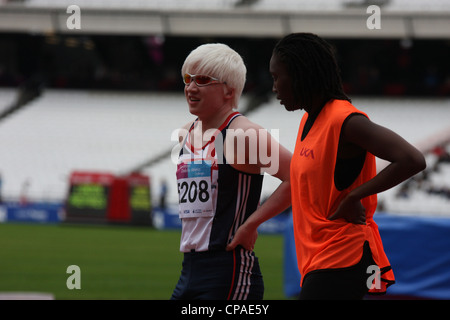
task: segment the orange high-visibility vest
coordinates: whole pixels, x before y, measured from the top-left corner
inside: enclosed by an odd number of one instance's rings
[[[384,249],[378,229],[373,217],[377,204],[377,195],[372,195],[360,200],[366,211],[366,225],[358,225],[346,222],[343,218],[331,221],[326,219],[335,212],[340,202],[349,192],[372,178],[376,175],[376,165],[374,156],[367,151],[364,165],[361,172],[351,186],[341,191],[337,190],[334,181],[334,175],[340,134],[342,125],[347,117],[354,113],[366,114],[360,111],[347,101],[343,100],[332,100],[325,105],[319,114],[310,130],[302,142],[301,138],[307,117],[306,112],[301,121],[295,148],[291,163],[291,192],[296,250],[299,270],[303,280],[309,272],[322,269],[331,269],[348,267],[357,264],[362,257],[364,242],[368,241],[374,260],[377,265],[373,270],[380,270],[381,276],[373,274],[374,271],[368,271],[368,278],[372,275],[374,287],[369,292],[385,292],[387,286],[395,282],[394,275]]]

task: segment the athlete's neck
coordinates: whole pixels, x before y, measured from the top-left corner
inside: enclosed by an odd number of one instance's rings
[[[195,125],[197,126],[193,129],[201,130],[200,129],[202,130],[202,135],[206,131],[212,129],[218,129],[224,122],[228,117],[228,116],[234,112],[236,111],[232,109],[227,109],[223,111],[210,115],[212,116],[206,117],[199,117],[197,121],[201,123],[201,126]]]
[[[212,137],[216,135],[217,131],[226,120],[235,110],[230,110],[230,111],[217,114],[212,117],[204,118],[206,117],[199,117],[194,126],[190,132],[190,141],[191,145],[195,148],[200,148],[210,141]]]

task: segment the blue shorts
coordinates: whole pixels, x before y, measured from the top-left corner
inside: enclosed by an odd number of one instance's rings
[[[217,251],[195,252],[184,253],[181,275],[172,295],[171,300],[259,300],[263,299],[264,289],[263,279],[260,270],[258,259],[252,251],[248,251],[241,247],[237,247],[234,251]]]

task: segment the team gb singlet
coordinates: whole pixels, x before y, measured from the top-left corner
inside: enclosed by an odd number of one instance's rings
[[[179,216],[182,221],[182,232],[180,244],[180,252],[192,252],[225,250],[226,246],[232,239],[239,226],[258,208],[263,180],[263,175],[246,173],[237,170],[227,163],[223,153],[223,145],[229,125],[241,113],[233,112],[218,129],[213,137],[201,148],[194,148],[190,142],[190,133],[198,121],[194,121],[181,147],[176,171],[179,197]]]

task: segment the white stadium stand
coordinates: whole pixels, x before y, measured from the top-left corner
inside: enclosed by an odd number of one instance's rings
[[[0,32],[7,33],[97,35],[130,35],[242,37],[256,38],[261,37],[278,38],[290,32],[314,32],[325,38],[358,39],[450,39],[450,0],[205,0],[57,0],[0,0]],[[190,119],[182,93],[178,94],[93,92],[72,90],[46,90],[41,96],[28,105],[2,120],[0,128],[0,172],[2,179],[2,196],[6,199],[18,199],[24,192],[31,199],[61,201],[66,195],[71,170],[93,170],[124,174],[138,167],[152,177],[152,196],[157,199],[160,180],[165,179],[169,184],[169,203],[177,203],[175,165],[169,157],[146,167],[148,161],[171,150],[177,142],[171,139],[172,133]],[[353,98],[355,106],[368,113],[372,120],[397,132],[427,155],[428,169],[436,160],[430,151],[435,146],[449,141],[450,98]],[[450,216],[450,199],[427,192],[425,188],[415,188],[406,198],[397,196],[402,185],[378,195],[384,210],[397,212],[445,214]],[[275,99],[248,115],[251,119],[279,135],[280,142],[292,152],[302,112],[288,113]],[[450,174],[445,163],[439,163],[440,170],[429,173],[427,182],[450,188]],[[382,29],[370,31],[365,22],[370,15],[366,10],[371,4],[380,6],[382,15]],[[68,29],[66,22],[71,13],[66,10],[73,4],[81,8],[81,29]],[[15,89],[0,88],[0,114],[12,103],[17,95]],[[275,178],[267,176],[264,184],[263,197],[268,195],[278,184]],[[377,168],[381,169],[387,164],[379,159]]]
[[[125,174],[137,166],[175,147],[176,143],[171,137],[174,131],[193,118],[188,112],[183,94],[127,93],[47,90],[43,95],[24,108],[3,120],[0,126],[0,170],[3,180],[2,194],[4,198],[15,199],[20,197],[24,187],[28,183],[27,195],[30,199],[60,201],[65,198],[68,187],[68,178],[72,170],[93,170],[110,172],[116,174]],[[433,146],[426,143],[427,139],[448,130],[450,115],[450,99],[430,99],[364,98],[354,97],[353,104],[368,114],[374,122],[392,129],[409,141],[427,152],[428,169],[436,160],[429,151]],[[288,112],[273,98],[270,102],[248,115],[250,119],[270,130],[288,150],[293,151],[298,128],[303,111]],[[414,214],[429,213],[450,216],[450,200],[418,188],[407,198],[396,197],[400,186],[378,195],[386,211]],[[177,193],[175,173],[175,166],[169,155],[160,161],[142,170],[151,177],[152,196],[156,201],[160,182],[163,178],[169,183],[168,203],[177,204]],[[450,187],[450,164],[442,165],[441,171],[430,173],[430,182]],[[263,190],[263,198],[278,186],[278,180],[266,175]],[[385,165],[382,161],[378,161],[379,169]],[[434,138],[429,143],[437,143]],[[9,90],[2,88],[2,93]]]
[[[16,90],[13,90],[9,88],[0,88],[0,114],[10,107],[15,101],[17,93]]]
[[[96,170],[110,172],[117,174],[126,173],[139,163],[143,162],[168,148],[171,144],[170,137],[174,127],[187,119],[183,96],[170,96],[155,94],[138,94],[90,93],[83,91],[73,91],[49,90],[41,97],[23,109],[4,119],[0,127],[0,147],[2,158],[0,169],[4,183],[2,192],[5,198],[18,196],[24,183],[29,180],[28,197],[48,200],[64,198],[67,191],[67,180],[71,170]]]
[[[360,0],[195,0],[188,1],[182,0],[77,0],[40,0],[4,1],[0,5],[0,30],[15,32],[94,33],[101,34],[139,34],[215,36],[279,37],[290,32],[308,31],[319,34],[323,37],[410,38],[428,38],[433,37],[450,38],[450,2],[445,0],[378,0],[374,1]],[[370,15],[366,9],[371,5],[379,5],[382,11],[382,27],[377,30],[369,30],[366,26],[366,21]],[[67,8],[72,5],[76,5],[81,9],[82,15],[81,29],[69,30],[66,23],[68,17]]]
[[[351,7],[362,5],[374,4],[382,5],[389,11],[407,10],[412,11],[441,11],[450,9],[450,4],[445,0],[394,0],[386,1],[376,0],[372,1],[358,0],[317,0],[313,1],[307,0],[261,0],[257,1],[235,0],[190,0],[188,6],[185,0],[82,0],[60,0],[56,1],[52,0],[26,0],[23,5],[31,7],[66,7],[72,4],[76,4],[81,7],[98,8],[110,8],[125,9],[129,8],[140,9],[176,9],[193,10],[230,9],[242,6],[249,8],[255,11],[285,11],[294,10],[315,11],[319,10],[338,11]]]

